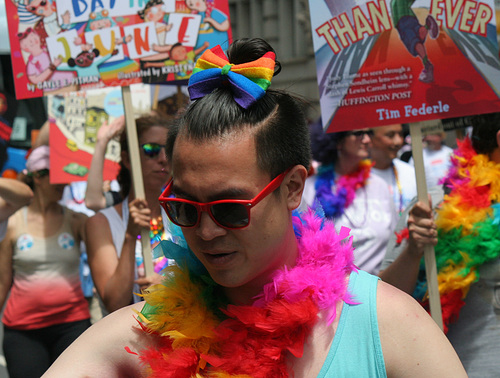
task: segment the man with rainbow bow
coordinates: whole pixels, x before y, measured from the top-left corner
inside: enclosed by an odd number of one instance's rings
[[[271,47],[262,39],[245,39],[234,42],[228,50],[229,62],[216,54],[206,61],[208,69],[195,74],[192,85],[200,85],[191,94],[197,98],[180,116],[167,137],[166,152],[171,165],[172,179],[160,197],[160,202],[176,229],[172,230],[173,240],[160,243],[162,252],[175,259],[177,265],[167,268],[163,284],[148,288],[144,294],[146,303],[133,307],[137,314],[136,320],[130,308],[117,311],[102,320],[65,352],[44,377],[57,377],[71,372],[79,376],[139,376],[185,378],[286,378],[333,377],[342,376],[373,377],[451,376],[462,377],[465,373],[449,342],[418,303],[405,294],[354,266],[350,230],[343,227],[337,234],[333,223],[311,210],[303,214],[294,214],[300,203],[311,157],[308,126],[300,102],[284,91],[256,90],[255,83],[272,78],[274,53]],[[254,75],[264,66],[265,75]],[[243,78],[236,70],[250,74]]]

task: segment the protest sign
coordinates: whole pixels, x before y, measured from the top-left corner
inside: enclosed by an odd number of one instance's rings
[[[411,123],[434,119],[458,117],[489,112],[500,111],[500,64],[496,28],[494,0],[469,1],[461,0],[374,0],[309,0],[310,6],[323,127],[330,132],[399,123]]]
[[[124,115],[123,103],[121,90],[118,86],[101,89],[55,95],[48,96],[48,109],[50,125],[50,141],[51,151],[51,160],[50,179],[51,183],[67,183],[86,180],[95,145],[97,132],[104,121],[111,122],[115,118]],[[115,180],[119,168],[118,163],[120,159],[120,146],[118,140],[113,139],[109,142],[105,158],[103,180]],[[137,115],[145,113],[151,108],[149,86],[139,85],[133,85],[134,105],[133,110]]]

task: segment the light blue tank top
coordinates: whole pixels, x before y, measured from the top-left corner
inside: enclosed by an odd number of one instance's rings
[[[317,378],[344,377],[387,377],[380,339],[376,307],[376,295],[378,278],[363,271],[350,273],[349,290],[353,297],[353,302],[358,303],[354,305],[344,304],[341,313],[338,326],[329,353]]]

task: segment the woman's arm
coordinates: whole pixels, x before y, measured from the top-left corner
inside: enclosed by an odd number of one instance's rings
[[[72,219],[71,217],[73,234],[74,235],[78,242],[78,246],[81,241],[83,241],[86,245],[87,243],[86,232],[85,228],[87,220],[88,220],[88,216],[85,214],[77,212],[73,212]],[[65,210],[68,211],[69,209]]]
[[[0,222],[6,220],[20,208],[28,205],[31,201],[33,197],[33,193],[29,186],[16,179],[0,178]]]
[[[9,225],[6,236],[0,244],[0,310],[4,306],[6,299],[11,287],[12,283],[13,272],[12,261],[12,243],[10,239],[12,234],[11,225]]]
[[[135,252],[137,237],[140,233],[142,227],[149,227],[150,210],[144,205],[145,201],[135,200],[130,203],[130,216],[120,258],[113,242],[109,223],[105,216],[100,213],[88,219],[86,223],[87,247],[88,260],[95,286],[108,311],[112,312],[131,303],[135,276]]]
[[[395,260],[395,261],[384,270],[379,273],[379,277],[385,282],[389,283],[409,294],[413,293],[418,276],[420,263],[425,245],[437,245],[437,232],[432,213],[431,207],[421,202],[417,202],[410,211],[408,222],[409,239],[407,246]]]
[[[97,211],[106,207],[106,201],[103,192],[103,176],[105,155],[107,146],[110,140],[124,130],[125,125],[124,116],[115,118],[111,123],[104,122],[99,129],[97,133],[97,137],[94,154],[93,154],[87,178],[87,187],[85,197],[85,203],[86,207],[92,210]]]

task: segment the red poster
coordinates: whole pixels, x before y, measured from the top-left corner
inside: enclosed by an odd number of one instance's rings
[[[500,65],[494,4],[493,0],[470,1],[455,0],[310,0],[310,6],[322,117],[324,129],[331,132],[400,123],[410,123],[500,111]]]

